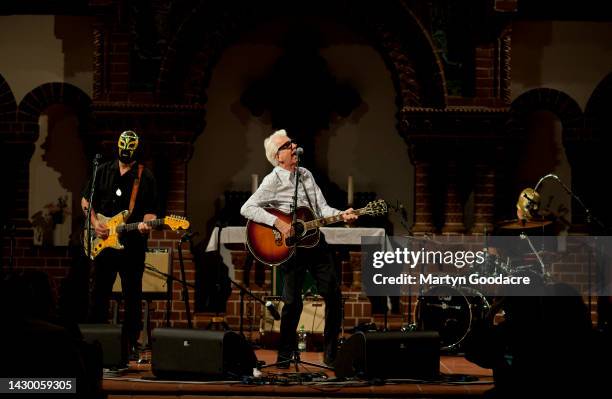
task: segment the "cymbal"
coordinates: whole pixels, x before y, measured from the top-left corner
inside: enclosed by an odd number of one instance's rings
[[[553,222],[549,220],[537,219],[526,220],[514,219],[512,220],[508,220],[500,222],[496,225],[501,229],[518,230],[522,230],[541,227],[546,226]]]

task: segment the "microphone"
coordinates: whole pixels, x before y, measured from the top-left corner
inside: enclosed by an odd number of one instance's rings
[[[282,318],[281,317],[278,311],[274,305],[271,301],[267,301],[265,305],[268,311],[269,311],[272,316],[274,320],[279,320]]]
[[[180,242],[183,243],[183,242],[191,240],[191,238],[196,236],[200,233],[196,232],[193,232],[189,231],[187,233],[183,234],[184,235],[180,238]]]
[[[297,147],[296,151],[296,155],[299,157],[301,157],[303,155],[304,151],[302,147]]]
[[[99,153],[96,153],[94,157],[94,161],[92,162],[97,165],[101,159],[102,157],[103,156]]]

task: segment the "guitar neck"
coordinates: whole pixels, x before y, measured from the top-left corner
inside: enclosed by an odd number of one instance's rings
[[[331,216],[313,220],[304,223],[305,230],[310,230],[328,225],[337,223],[343,221],[342,214]],[[361,208],[353,211],[353,213],[359,216],[367,213],[367,208]]]
[[[126,232],[137,230],[138,226],[141,222],[134,222],[136,223],[131,223],[118,226],[117,229],[117,233]],[[159,218],[161,219],[155,219],[148,221],[142,222],[150,226],[155,227],[164,225],[164,218]]]

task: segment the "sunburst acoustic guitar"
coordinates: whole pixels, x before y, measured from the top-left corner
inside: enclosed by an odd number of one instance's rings
[[[320,238],[319,227],[325,226],[343,221],[342,216],[338,215],[316,219],[311,209],[307,207],[297,207],[297,225],[294,229],[295,235],[284,238],[280,231],[274,227],[251,221],[247,221],[246,232],[246,240],[248,249],[255,258],[262,263],[271,266],[276,266],[288,260],[294,254],[294,239],[298,241],[296,246],[308,248],[316,246]],[[352,211],[358,215],[383,215],[387,213],[387,204],[383,199],[369,202],[366,207]],[[292,215],[273,208],[263,208],[268,212],[288,223],[292,224]]]

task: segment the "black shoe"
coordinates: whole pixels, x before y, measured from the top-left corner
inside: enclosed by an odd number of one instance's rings
[[[287,369],[291,366],[292,355],[290,354],[283,353],[279,353],[277,357],[276,366],[279,369]]]

